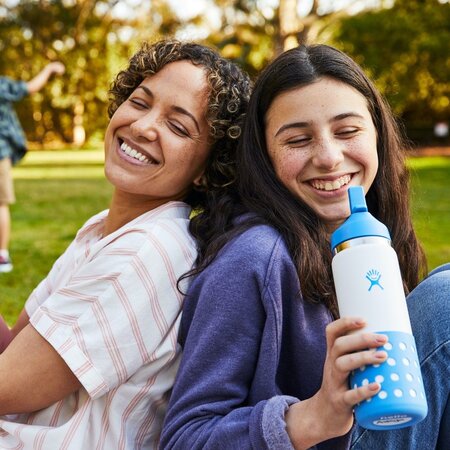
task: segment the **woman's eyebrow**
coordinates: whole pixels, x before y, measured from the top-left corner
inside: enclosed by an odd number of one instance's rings
[[[198,133],[200,133],[200,129],[197,121],[195,117],[188,111],[181,107],[175,105],[171,107],[173,108],[172,109],[177,112],[185,115],[192,119],[192,121],[193,121]]]
[[[200,133],[200,128],[195,116],[185,109],[179,106],[174,105],[170,108],[173,110],[188,117],[193,121],[195,126],[198,133]],[[146,94],[148,96],[152,98],[154,98],[154,96],[152,92],[148,87],[144,86],[140,85],[142,86],[138,86],[138,89],[142,89]]]
[[[138,89],[142,89],[147,95],[148,96],[152,98],[154,97],[154,96],[151,90],[145,86],[141,85],[136,88]]]

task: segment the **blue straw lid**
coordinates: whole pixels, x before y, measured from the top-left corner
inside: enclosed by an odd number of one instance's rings
[[[390,235],[386,226],[369,213],[365,199],[364,191],[362,186],[353,186],[348,188],[348,194],[349,198],[351,215],[340,227],[335,230],[331,237],[331,246],[332,250],[343,242],[360,237],[371,236],[379,236],[390,240]]]

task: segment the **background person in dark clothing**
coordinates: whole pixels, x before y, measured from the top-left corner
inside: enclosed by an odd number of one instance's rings
[[[33,79],[28,82],[20,80],[13,80],[7,77],[0,77],[0,273],[9,272],[13,269],[9,253],[9,246],[11,223],[9,205],[14,203],[15,199],[11,168],[16,163],[26,154],[26,142],[24,132],[13,108],[12,103],[20,100],[27,95],[37,92],[46,84],[52,74],[62,75],[66,69],[61,62],[50,62]]]

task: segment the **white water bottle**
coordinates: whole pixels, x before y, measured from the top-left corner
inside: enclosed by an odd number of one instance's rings
[[[333,253],[332,269],[340,316],[360,316],[366,320],[368,326],[356,332],[372,332],[388,335],[388,342],[380,348],[388,353],[388,359],[381,364],[365,366],[353,372],[350,377],[350,386],[355,388],[375,381],[381,384],[381,389],[377,395],[355,406],[355,417],[358,423],[365,428],[383,430],[407,427],[421,421],[427,414],[427,405],[415,342],[412,334],[400,270],[396,253],[391,246],[389,232],[386,226],[377,220],[368,212],[363,189],[360,185],[348,189],[351,215],[332,235],[331,242]]]

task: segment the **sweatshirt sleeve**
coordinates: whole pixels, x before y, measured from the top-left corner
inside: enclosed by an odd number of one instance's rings
[[[238,249],[235,253],[231,252],[218,259],[195,279],[187,296],[183,313],[183,327],[189,327],[184,344],[182,361],[173,390],[160,445],[160,449],[272,449],[288,450],[292,448],[285,426],[284,415],[289,405],[299,400],[293,397],[259,393],[260,401],[249,400],[254,394],[252,387],[254,372],[260,358],[261,343],[267,323],[267,312],[262,299],[265,288],[265,276],[269,262],[260,270],[254,269],[258,262]]]

